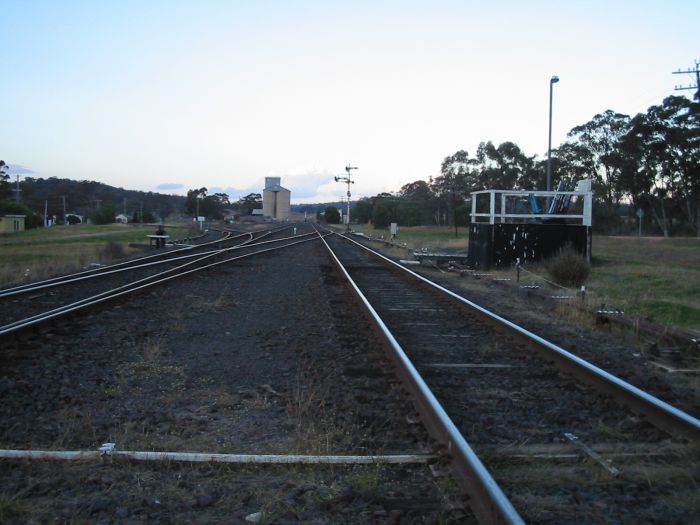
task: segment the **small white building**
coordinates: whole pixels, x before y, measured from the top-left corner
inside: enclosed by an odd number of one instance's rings
[[[8,214],[6,215],[0,215],[0,233],[13,233],[23,231],[25,230],[25,215]]]
[[[284,188],[280,185],[281,181],[281,177],[265,177],[265,187],[263,191],[263,216],[270,217],[275,220],[287,220],[290,215],[291,205],[290,207],[291,194],[290,190]]]

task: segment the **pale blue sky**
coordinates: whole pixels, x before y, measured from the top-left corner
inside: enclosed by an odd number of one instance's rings
[[[700,1],[573,2],[379,1],[334,2],[308,1],[20,1],[0,0],[0,63],[2,70],[0,85],[0,159],[33,172],[33,176],[95,180],[124,188],[155,191],[164,184],[170,194],[201,186],[228,191],[232,199],[253,190],[261,191],[264,176],[281,176],[295,203],[337,199],[346,188],[333,180],[349,162],[358,167],[353,193],[358,196],[399,189],[403,184],[437,175],[444,157],[464,148],[473,156],[480,141],[514,141],[529,155],[546,156],[550,76],[555,74],[553,146],[563,142],[569,130],[608,108],[633,115],[673,94],[675,85],[695,82],[693,77],[670,73],[693,66],[700,53],[697,31]]]

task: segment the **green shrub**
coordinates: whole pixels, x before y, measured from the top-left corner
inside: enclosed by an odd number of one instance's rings
[[[546,261],[546,268],[552,280],[561,285],[567,287],[578,287],[582,285],[587,281],[591,268],[589,263],[569,242],[552,257]]]

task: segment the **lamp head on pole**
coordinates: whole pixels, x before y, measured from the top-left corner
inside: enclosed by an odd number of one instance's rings
[[[552,84],[559,82],[559,77],[556,75],[555,75],[551,77],[550,82]]]

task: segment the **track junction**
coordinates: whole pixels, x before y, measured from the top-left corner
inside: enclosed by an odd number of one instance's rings
[[[21,376],[42,367],[29,359],[78,360],[61,366],[55,375],[69,399],[31,395],[28,407],[9,388],[3,449],[24,450],[72,445],[88,449],[109,438],[163,452],[174,446],[181,451],[232,453],[299,453],[304,419],[318,417],[334,430],[319,433],[337,441],[323,452],[376,458],[373,463],[386,465],[394,455],[413,455],[418,466],[428,460],[440,480],[458,479],[458,488],[434,493],[425,488],[433,483],[415,465],[395,479],[411,478],[414,491],[433,495],[403,514],[386,494],[378,509],[367,508],[360,497],[338,498],[344,504],[323,515],[302,492],[306,510],[315,519],[342,514],[348,522],[418,520],[501,522],[634,522],[656,520],[677,523],[697,514],[697,419],[555,345],[341,235],[301,224],[256,235],[222,233],[217,245],[180,250],[55,281],[0,292],[3,324],[5,383],[32,390],[44,382]],[[93,385],[83,385],[96,421],[91,422],[94,437],[66,436],[58,440],[56,427],[70,427],[61,419],[82,405],[72,388],[70,371],[91,366],[85,340],[91,334],[113,354],[104,360],[96,397]],[[251,412],[250,399],[269,405],[276,418],[241,424],[240,415],[205,421],[182,415],[199,409],[181,406],[187,397],[211,397],[211,391],[234,396],[226,410]],[[205,297],[193,308],[180,307],[181,329],[158,313],[150,320],[163,326],[149,326],[146,316],[178,298],[191,307],[197,290],[220,290],[218,297]],[[120,335],[118,315],[130,310],[131,328],[158,338],[158,346],[171,348],[150,363],[140,335]],[[32,437],[26,419],[36,415],[49,430]],[[303,521],[303,514],[283,505],[270,515]],[[218,442],[222,434],[250,431],[248,442]],[[165,413],[169,397],[175,398],[175,416],[159,417],[158,402]],[[343,392],[332,393],[324,374],[343,384]],[[149,392],[159,400],[155,405],[130,398]],[[153,517],[150,510],[127,509],[131,517]],[[216,335],[208,320],[229,318]],[[113,417],[115,401],[135,405]],[[179,385],[174,391],[158,392],[158,381]],[[327,345],[325,356],[314,355],[314,343]],[[149,415],[127,429],[127,419],[139,419],[139,409]],[[197,381],[199,374],[211,378],[209,391]],[[339,427],[356,434],[342,439],[335,434]],[[134,342],[127,352],[122,345],[130,336]],[[112,516],[107,509],[90,514]],[[73,344],[83,349],[73,356]],[[214,502],[229,501],[220,494]]]

